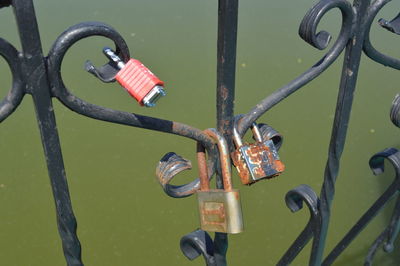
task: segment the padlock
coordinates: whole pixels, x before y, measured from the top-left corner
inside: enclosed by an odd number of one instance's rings
[[[234,127],[233,133],[233,138],[236,148],[236,150],[231,154],[232,160],[239,174],[242,183],[246,185],[250,185],[260,180],[274,177],[282,173],[285,168],[279,157],[277,150],[272,140],[270,139],[263,141],[262,136],[256,123],[253,123],[251,128],[256,142],[251,144],[243,144],[243,143],[237,131],[236,127]]]
[[[138,60],[134,59],[131,59],[125,64],[117,54],[109,47],[105,47],[102,52],[111,60],[120,71],[116,74],[115,79],[119,82],[121,86],[125,88],[129,94],[137,100],[140,105],[148,107],[152,107],[155,106],[155,102],[161,97],[166,95],[164,88],[163,89],[164,82],[159,79],[146,67]]]
[[[228,233],[235,234],[243,231],[243,222],[239,191],[232,188],[231,174],[229,154],[229,150],[225,139],[216,129],[208,129],[203,131],[212,138],[217,141],[219,151],[222,173],[224,189],[210,189],[208,174],[204,148],[199,142],[198,145],[197,158],[199,166],[200,180],[200,189],[196,192],[198,201],[200,217],[201,229],[205,231]]]

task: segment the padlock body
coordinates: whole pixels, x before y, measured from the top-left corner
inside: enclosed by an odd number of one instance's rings
[[[156,86],[163,86],[164,82],[159,79],[146,67],[138,60],[134,59],[130,59],[126,64],[117,74],[115,78],[128,92],[131,96],[135,98],[139,103],[139,104],[143,105],[143,100],[148,93]]]
[[[252,144],[244,145],[240,147],[236,151],[232,153],[232,159],[234,164],[238,171],[242,183],[248,185],[256,182],[260,180],[265,179],[271,178],[276,176],[283,172],[285,168],[279,157],[277,150],[274,145],[272,140],[268,140],[264,142],[257,142]]]
[[[201,229],[205,231],[228,233],[235,234],[243,231],[243,222],[239,191],[237,190],[227,191],[214,189],[216,190],[202,191],[198,191],[196,192],[198,199]]]

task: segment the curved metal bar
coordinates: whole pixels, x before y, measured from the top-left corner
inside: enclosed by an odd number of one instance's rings
[[[200,191],[209,191],[210,189],[210,184],[209,180],[210,174],[209,176],[205,148],[200,144],[202,143],[197,142],[197,160],[199,176],[200,186]]]
[[[322,17],[330,10],[334,8],[339,8],[342,14],[342,24],[340,33],[336,41],[323,58],[305,72],[286,85],[278,89],[259,103],[244,116],[240,121],[238,125],[238,131],[242,137],[253,122],[254,122],[267,111],[306,84],[317,77],[333,63],[344,49],[348,41],[352,37],[353,29],[352,25],[355,15],[352,6],[347,0],[321,0],[306,14],[300,26],[299,32],[301,37],[310,44],[319,49],[326,47],[327,44],[330,39],[330,35],[325,32],[315,33],[316,29]]]
[[[173,152],[170,152],[163,156],[158,165],[156,171],[157,178],[164,191],[168,196],[175,198],[181,198],[190,196],[196,192],[200,187],[200,182],[198,177],[190,183],[182,185],[171,185],[170,183],[174,177],[184,170],[188,170],[192,168],[191,161],[187,160]],[[213,159],[214,153],[212,152],[209,159],[208,164],[208,175],[210,179],[214,174],[215,170],[215,160]]]
[[[388,66],[400,70],[400,60],[386,55],[376,50],[371,43],[369,36],[371,25],[375,18],[377,14],[385,5],[392,0],[378,0],[373,2],[370,8],[367,16],[366,25],[366,32],[363,49],[365,54],[370,58],[375,61],[385,66]]]
[[[377,238],[373,243],[368,251],[368,253],[365,259],[364,266],[372,266],[372,263],[375,255],[378,249],[384,242],[388,235],[388,229],[389,229],[388,227],[383,230],[383,231]]]
[[[383,250],[388,253],[392,252],[394,248],[394,242],[399,232],[400,228],[400,197],[398,197],[396,203],[390,224],[383,231],[377,238],[373,243],[370,248],[366,257],[364,265],[367,266],[371,266],[376,252],[380,246],[383,246]]]
[[[371,157],[369,163],[372,170],[375,175],[383,173],[384,169],[384,160],[387,159],[394,167],[396,174],[394,181],[386,190],[364,214],[329,254],[324,261],[322,265],[331,265],[336,259],[350,244],[355,238],[368,224],[383,208],[389,200],[399,193],[400,187],[400,153],[397,149],[389,148],[383,151],[378,153]],[[368,255],[367,258],[373,258],[372,250],[378,243],[380,238],[379,236],[371,248]]]
[[[277,265],[281,266],[288,265],[292,262],[305,246],[313,236],[314,238],[313,249],[311,253],[309,265],[317,265],[316,260],[316,255],[314,251],[314,247],[318,242],[318,236],[321,229],[321,217],[319,209],[319,199],[316,193],[307,185],[303,184],[289,191],[286,195],[285,200],[288,207],[292,212],[296,212],[303,208],[303,202],[305,202],[310,212],[310,217],[308,222],[305,228],[285,253],[277,264]]]
[[[175,186],[168,184],[177,174],[181,172],[192,168],[191,161],[187,160],[173,152],[169,152],[162,157],[156,169],[156,173],[158,180],[162,187],[165,193],[170,196],[175,198],[179,198],[189,196],[193,194],[199,185],[197,180],[185,185],[179,186]],[[186,188],[189,187],[189,189]]]
[[[392,252],[394,249],[394,243],[398,236],[400,232],[400,197],[398,197],[393,213],[391,221],[388,227],[387,226],[388,229],[387,240],[383,247],[385,252]]]
[[[210,148],[213,144],[210,138],[200,130],[187,125],[175,122],[119,111],[103,107],[89,103],[75,96],[66,88],[61,76],[61,65],[64,57],[68,49],[79,40],[92,36],[102,36],[113,40],[116,46],[117,53],[121,55],[125,62],[129,56],[129,52],[125,42],[119,34],[111,27],[105,24],[98,22],[85,22],[73,26],[68,29],[59,36],[53,45],[49,53],[47,60],[48,64],[49,80],[51,85],[53,96],[57,97],[63,104],[73,111],[85,116],[104,121],[148,129],[179,135],[201,142],[206,148]]]
[[[397,94],[394,99],[392,103],[392,106],[390,112],[390,118],[392,122],[395,126],[400,127],[400,94]]]
[[[231,162],[230,158],[229,149],[227,142],[222,134],[214,128],[209,128],[204,131],[207,135],[213,138],[217,143],[220,163],[221,165],[221,170],[223,178],[223,189],[226,191],[230,191],[232,190],[231,169]]]
[[[261,123],[257,125],[258,126],[262,136],[262,139],[265,141],[271,139],[273,142],[277,150],[279,150],[281,147],[283,143],[283,136],[276,130],[272,127],[267,124]]]
[[[12,87],[7,94],[0,103],[0,122],[4,121],[19,105],[22,100],[25,93],[23,88],[24,84],[21,72],[21,62],[18,51],[8,42],[0,37],[0,55],[5,59],[9,66],[11,71],[12,77]]]
[[[374,175],[378,175],[383,173],[384,171],[384,160],[387,159],[393,166],[396,172],[396,178],[400,176],[400,154],[398,150],[394,148],[388,148],[378,153],[371,157],[370,161],[369,159],[369,163],[371,170],[372,170]]]
[[[371,246],[366,257],[365,261],[365,265],[371,266],[376,252],[378,248],[382,245],[384,251],[389,253],[393,251],[394,247],[394,242],[397,237],[399,233],[400,227],[400,198],[398,195],[397,200],[396,205],[395,205],[391,220],[389,224],[377,238]],[[378,161],[378,165],[375,168],[379,170],[375,171],[374,169],[374,173],[377,174],[383,173],[384,170],[383,165],[383,161]],[[397,168],[396,173],[399,172]],[[392,150],[396,151],[395,149]]]
[[[208,233],[204,231],[199,229],[188,234],[182,237],[180,243],[180,248],[183,253],[189,260],[193,260],[202,254],[207,266],[217,266],[217,264],[214,255],[214,245],[212,240]]]
[[[254,125],[256,125],[263,141],[272,140],[277,150],[279,150],[281,147],[283,143],[283,136],[279,132],[269,125],[264,123],[259,123],[253,122],[251,126],[252,130],[254,129]],[[244,115],[245,114],[239,114],[234,117],[234,128],[232,133],[233,137],[233,142],[236,143],[236,139],[240,139],[238,140],[241,141],[241,135],[238,133],[237,126],[240,120]],[[253,138],[256,142],[257,140],[255,137],[255,133],[253,130]],[[237,144],[235,144],[235,147],[237,147]]]
[[[305,202],[310,212],[311,217],[315,217],[318,216],[319,212],[319,200],[317,195],[312,188],[307,185],[303,184],[291,190],[286,194],[285,199],[286,204],[288,207],[292,212],[296,212],[302,209],[303,207],[303,202]]]

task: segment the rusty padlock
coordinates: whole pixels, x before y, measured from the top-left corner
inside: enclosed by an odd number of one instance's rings
[[[272,140],[270,139],[263,141],[260,131],[257,124],[253,123],[251,128],[256,142],[251,144],[243,144],[243,143],[237,131],[236,127],[234,127],[233,138],[236,148],[236,150],[231,154],[232,160],[238,172],[243,184],[250,185],[260,180],[274,177],[282,173],[285,168],[279,157],[277,150]]]
[[[198,201],[200,217],[201,229],[205,231],[228,233],[235,234],[243,231],[243,222],[241,204],[238,190],[232,188],[231,173],[230,165],[229,150],[225,139],[216,129],[208,129],[203,131],[212,138],[217,141],[220,157],[223,179],[224,189],[210,189],[209,181],[204,148],[199,142],[197,145],[197,157],[200,176],[200,190],[196,191]]]

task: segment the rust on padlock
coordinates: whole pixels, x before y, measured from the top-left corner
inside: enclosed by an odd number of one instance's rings
[[[243,184],[250,185],[260,180],[273,178],[277,176],[284,171],[285,168],[278,155],[276,151],[272,146],[273,144],[271,140],[269,140],[263,143],[258,142],[248,145],[243,146],[237,150],[232,153],[232,160],[238,171],[240,177]]]
[[[208,191],[197,191],[199,207],[201,229],[207,231],[229,233],[235,234],[243,231],[243,221],[241,209],[239,191],[234,189],[230,191],[226,191],[218,189],[211,189]]]
[[[226,211],[223,203],[215,202],[205,202],[202,206],[201,213],[202,211],[201,219],[201,223],[204,227],[209,228],[207,227],[214,229],[218,231],[225,232],[227,231],[226,218],[225,213]]]
[[[207,129],[204,132],[215,140],[219,151],[224,189],[210,189],[205,153],[204,147],[198,141],[197,150],[197,160],[199,165],[200,183],[200,189],[196,193],[197,195],[201,229],[206,231],[228,233],[239,233],[243,231],[243,221],[240,200],[239,191],[232,187],[229,153],[228,146],[223,136],[216,129]]]

